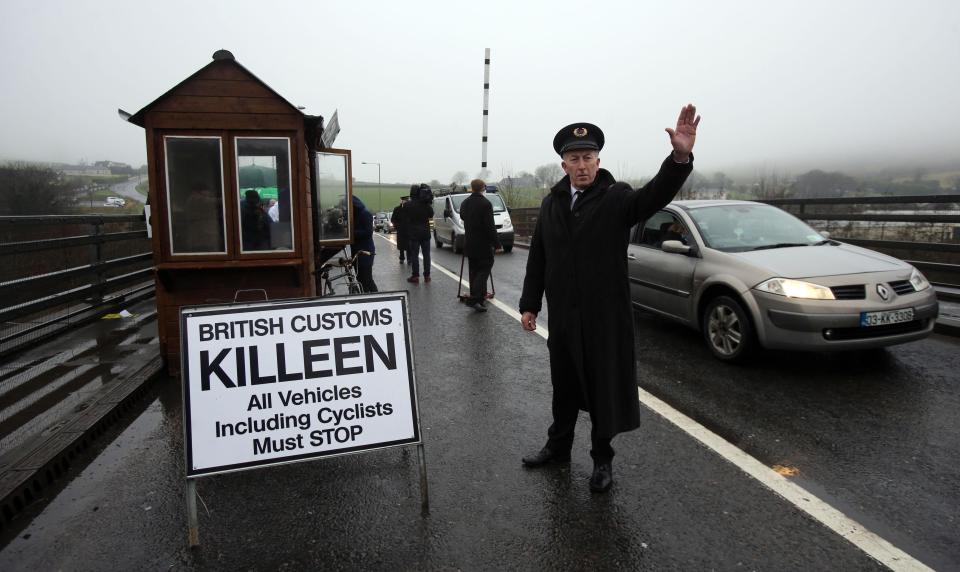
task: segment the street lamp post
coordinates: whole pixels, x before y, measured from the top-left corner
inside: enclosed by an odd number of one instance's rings
[[[382,202],[382,193],[380,173],[381,173],[380,168],[381,169],[379,162],[363,162],[360,164],[367,165],[376,165],[378,168],[378,205],[377,212],[383,211]]]

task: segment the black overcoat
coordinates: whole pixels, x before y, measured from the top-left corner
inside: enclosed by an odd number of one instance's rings
[[[692,161],[680,165],[668,156],[655,177],[641,189],[635,190],[625,183],[618,183],[608,171],[600,169],[593,184],[583,192],[570,211],[570,176],[565,176],[542,201],[530,248],[519,310],[539,313],[545,293],[549,312],[549,352],[564,352],[575,371],[550,371],[555,392],[578,396],[578,408],[591,412],[595,430],[604,438],[639,427],[639,412],[631,301],[626,257],[630,228],[668,204],[680,189],[692,169]]]
[[[406,218],[405,205],[401,204],[394,208],[391,217],[391,221],[394,225],[397,235],[397,244],[406,250],[409,240],[407,229],[407,223]]]
[[[465,235],[464,254],[469,258],[488,259],[493,257],[493,253],[500,245],[495,224],[492,205],[489,200],[484,197],[479,193],[474,193],[460,204],[460,214],[464,225]]]

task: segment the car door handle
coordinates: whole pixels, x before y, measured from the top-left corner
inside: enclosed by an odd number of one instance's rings
[[[629,254],[627,256],[628,261],[629,260],[636,261],[637,259],[635,255]]]

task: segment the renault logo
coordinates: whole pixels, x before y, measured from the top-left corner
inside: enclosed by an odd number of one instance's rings
[[[876,290],[882,300],[887,301],[890,297],[890,291],[882,284],[877,284]]]

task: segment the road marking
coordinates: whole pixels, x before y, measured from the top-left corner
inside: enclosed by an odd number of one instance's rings
[[[833,531],[882,564],[896,571],[926,571],[931,569],[803,488],[787,479],[772,469],[643,389],[637,388],[640,402],[734,465],[769,489]]]
[[[645,390],[638,387],[638,398],[641,403],[741,470],[755,480],[848,541],[868,555],[894,571],[933,571],[925,565],[808,491],[759,461]],[[518,310],[509,307],[496,299],[490,299],[494,305],[519,322],[521,317]],[[436,263],[430,265],[462,284],[470,285],[456,274]],[[549,334],[546,328],[538,325],[534,333],[547,340]],[[382,237],[395,245],[393,240]]]

